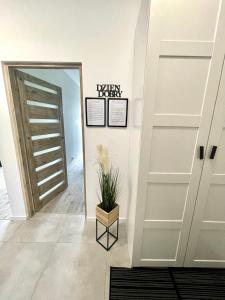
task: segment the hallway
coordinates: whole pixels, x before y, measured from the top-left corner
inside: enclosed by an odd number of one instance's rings
[[[2,220],[0,222],[0,299],[3,300],[46,300],[52,299],[57,300],[82,300],[92,299],[95,300],[109,300],[109,271],[111,266],[129,267],[130,263],[125,231],[125,223],[121,223],[119,240],[108,253],[95,241],[95,219],[88,219],[85,223],[85,217],[74,215],[38,213],[36,216],[25,222]]]
[[[0,220],[3,219],[9,219],[11,215],[10,208],[9,200],[6,188],[3,172],[3,168],[1,166],[0,169]]]

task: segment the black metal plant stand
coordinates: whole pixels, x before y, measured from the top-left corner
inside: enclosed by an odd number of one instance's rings
[[[117,219],[109,226],[108,227],[106,226],[96,218],[96,240],[105,250],[109,251],[113,245],[117,242],[118,238],[119,224],[119,218]],[[106,230],[98,237],[98,222],[105,226]],[[110,232],[110,228],[116,221],[117,223],[116,236],[112,233]],[[106,234],[107,236],[107,246],[103,245],[100,241],[100,239]],[[111,245],[109,245],[109,236],[111,236],[115,239]]]

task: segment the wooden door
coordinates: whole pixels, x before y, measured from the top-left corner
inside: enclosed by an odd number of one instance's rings
[[[183,266],[184,259],[204,160],[199,157],[199,146],[206,148],[214,108],[224,55],[224,50],[222,46],[224,39],[224,26],[225,7],[217,1],[192,0],[188,1],[152,0],[150,10],[149,39],[145,77],[143,121],[140,162],[140,170],[137,200],[137,206],[133,264],[137,266]],[[203,6],[207,14],[202,17]]]
[[[188,246],[185,262],[185,266],[212,267],[225,267],[225,67],[223,67],[219,90],[211,129],[208,144],[198,195]]]
[[[63,118],[62,95],[61,88],[52,84],[17,70],[14,70],[15,82],[15,86],[11,87],[17,89],[19,102],[16,107],[17,111],[17,118],[22,119],[16,124],[20,124],[23,128],[22,132],[24,136],[23,140],[26,147],[22,147],[24,164],[28,166],[29,178],[29,184],[31,188],[33,207],[34,211],[38,211],[42,207],[48,202],[56,197],[56,195],[66,189],[68,185],[67,180],[64,131]]]

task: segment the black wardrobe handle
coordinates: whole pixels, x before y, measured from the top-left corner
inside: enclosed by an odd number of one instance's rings
[[[210,158],[210,159],[214,159],[217,149],[217,146],[213,146],[211,151]]]
[[[199,156],[200,160],[203,160],[204,158],[204,146],[200,146],[199,151]]]

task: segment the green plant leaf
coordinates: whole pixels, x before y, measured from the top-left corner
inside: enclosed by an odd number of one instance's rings
[[[100,202],[99,206],[104,210],[107,212],[109,212],[114,208],[116,207],[118,198],[119,175],[119,171],[118,169],[114,169],[111,165],[109,172],[105,174],[104,169],[101,163],[99,162],[98,161],[99,167],[98,174],[98,178],[100,187],[101,197],[98,198],[100,198]]]

